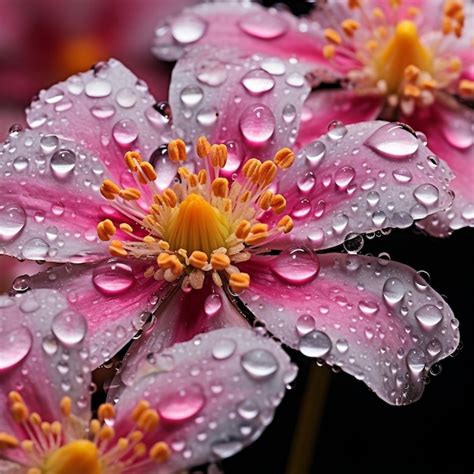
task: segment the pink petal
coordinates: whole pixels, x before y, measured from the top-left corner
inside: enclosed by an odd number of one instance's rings
[[[251,286],[239,298],[265,323],[269,331],[292,347],[297,348],[305,355],[324,359],[329,365],[335,365],[364,382],[381,398],[391,404],[406,404],[416,401],[422,394],[424,387],[423,378],[432,365],[452,353],[459,343],[458,322],[445,301],[412,269],[402,264],[369,257],[339,254],[316,255],[302,249],[291,252],[286,250],[280,256],[255,259],[239,267],[251,275]]]
[[[39,99],[32,103],[27,113],[27,122],[30,127],[45,133],[54,133],[73,140],[90,150],[101,159],[114,179],[119,180],[123,179],[125,170],[123,156],[125,152],[132,149],[140,151],[145,159],[163,163],[159,185],[164,188],[174,179],[175,166],[168,160],[161,160],[159,146],[170,141],[170,118],[158,112],[154,107],[155,101],[148,91],[147,85],[141,81],[130,71],[118,61],[112,59],[107,62],[100,63],[91,70],[71,77],[45,91],[40,92]]]
[[[297,141],[298,147],[304,146],[315,140],[327,132],[328,125],[333,121],[343,118],[345,124],[350,124],[364,121],[373,120],[379,115],[383,104],[383,98],[375,96],[362,96],[348,90],[339,89],[339,90],[328,89],[316,91],[309,96],[304,105]]]
[[[474,226],[474,153],[473,139],[474,112],[466,107],[454,104],[444,104],[439,102],[434,106],[428,109],[422,109],[407,119],[410,124],[426,134],[430,148],[454,170],[455,177],[450,186],[455,195],[454,205],[445,211],[435,214],[420,222],[420,226],[434,236],[445,236],[454,230],[468,226]]]
[[[0,296],[0,404],[1,408],[0,431],[16,435],[20,440],[24,438],[24,432],[13,420],[8,409],[8,392],[16,390],[22,395],[31,412],[38,412],[43,419],[50,422],[61,418],[59,403],[63,396],[68,396],[72,399],[74,414],[87,421],[90,415],[90,396],[89,392],[90,374],[87,359],[88,355],[82,344],[88,331],[87,324],[81,315],[69,308],[66,300],[58,291],[39,289],[9,297],[5,295]],[[8,455],[20,460],[22,454],[9,451]],[[67,330],[73,322],[76,331]]]
[[[297,371],[284,351],[273,340],[260,336],[249,329],[232,328],[217,330],[198,336],[191,342],[177,344],[156,356],[155,373],[141,379],[122,394],[116,406],[117,412],[116,432],[121,435],[128,433],[130,426],[129,416],[136,403],[144,398],[158,411],[160,418],[159,428],[145,438],[145,443],[150,444],[164,439],[169,445],[173,454],[167,463],[158,467],[150,466],[144,472],[162,473],[177,472],[190,467],[231,456],[258,438],[264,429],[272,420],[275,408],[284,396],[285,385],[293,380]]]
[[[301,20],[287,12],[265,8],[252,2],[214,2],[210,4],[205,3],[186,9],[178,15],[170,18],[156,29],[153,51],[158,58],[170,61],[180,59],[187,47],[198,45],[211,45],[215,48],[235,47],[249,54],[260,53],[286,59],[293,58],[296,53],[300,60],[310,65],[320,65],[327,66],[327,62],[322,53],[321,46],[323,42],[319,29],[305,20]]]
[[[152,278],[146,279],[143,274],[148,265],[138,260],[125,260],[109,259],[92,264],[70,265],[51,268],[27,279],[25,284],[31,288],[51,288],[60,292],[68,301],[70,308],[86,319],[89,330],[87,337],[87,346],[90,351],[89,362],[96,368],[114,355],[127,344],[151,317],[151,313],[156,307],[160,297],[165,296],[168,286],[164,281],[158,282]]]
[[[293,144],[299,124],[301,106],[309,90],[299,64],[254,56],[250,57],[235,50],[217,50],[207,47],[195,48],[178,62],[173,72],[170,93],[170,102],[174,113],[173,120],[176,128],[183,131],[183,135],[188,143],[194,143],[200,135],[205,135],[214,143],[226,142],[230,150],[229,162],[226,170],[231,174],[239,168],[245,158],[252,154],[269,159],[279,148]]]
[[[110,215],[113,211],[99,192],[99,187],[105,176],[104,167],[95,154],[89,152],[75,143],[50,135],[41,136],[37,131],[26,130],[12,133],[0,149],[0,246],[6,254],[20,258],[32,260],[45,260],[54,262],[71,261],[77,262],[102,258],[106,252],[106,243],[98,241],[96,228],[99,221]]]
[[[408,228],[414,221],[449,206],[453,198],[446,188],[451,175],[444,163],[430,160],[432,153],[407,127],[400,124],[375,121],[345,126],[341,124],[333,124],[328,133],[299,152],[294,166],[287,173],[282,173],[278,191],[287,198],[287,210],[294,219],[296,227],[288,234],[289,240],[298,245],[308,245],[314,249],[330,248],[343,242],[348,234],[369,232],[388,227]],[[283,242],[277,242],[280,249]]]
[[[193,290],[187,293],[180,290],[170,297],[170,301],[165,303],[154,315],[153,323],[132,345],[125,359],[124,367],[115,383],[115,390],[120,389],[119,384],[127,386],[133,385],[138,378],[154,370],[148,359],[149,354],[162,351],[176,343],[188,341],[199,334],[226,327],[237,327],[248,328],[247,322],[229,301],[223,290],[215,287],[208,280],[202,290]]]

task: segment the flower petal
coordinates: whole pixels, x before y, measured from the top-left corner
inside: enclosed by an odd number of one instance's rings
[[[288,234],[289,240],[298,245],[308,245],[315,249],[329,248],[342,243],[349,234],[369,232],[388,227],[408,227],[417,219],[424,218],[429,214],[448,207],[453,200],[447,186],[451,176],[445,163],[430,158],[433,154],[410,129],[402,124],[374,121],[345,126],[340,123],[331,125],[328,133],[299,152],[294,166],[287,172],[282,174],[278,191],[287,198],[287,210],[294,219],[296,227]],[[275,245],[281,248],[281,241]]]
[[[273,340],[260,336],[250,329],[230,328],[213,331],[196,337],[193,341],[177,344],[156,356],[155,373],[144,377],[122,394],[116,406],[117,412],[116,433],[128,433],[130,423],[127,419],[138,401],[146,399],[160,414],[160,423],[157,429],[144,440],[148,444],[163,440],[171,446],[172,454],[167,464],[151,467],[146,472],[162,473],[175,472],[204,463],[229,457],[257,439],[272,419],[275,408],[284,396],[285,385],[293,380],[297,371],[284,351]]]
[[[271,157],[278,149],[294,143],[299,124],[301,107],[309,89],[302,72],[302,66],[297,63],[254,56],[250,57],[236,50],[220,50],[216,52],[215,48],[201,47],[194,48],[179,61],[173,71],[170,92],[170,103],[174,114],[173,119],[175,127],[182,132],[187,142],[194,143],[201,134],[207,136],[211,142],[228,144],[230,155],[226,170],[231,174],[239,168],[245,158],[254,153],[261,157]]]
[[[109,259],[91,264],[72,265],[68,264],[58,267],[54,267],[26,279],[25,285],[30,288],[52,288],[60,292],[68,301],[70,308],[86,319],[89,330],[87,337],[87,346],[90,352],[89,359],[92,365],[96,368],[117,353],[143,326],[147,322],[158,303],[159,297],[164,295],[169,287],[164,281],[159,282],[153,279],[144,277],[144,272],[148,265],[138,260],[129,260]]]
[[[327,132],[328,125],[333,121],[343,118],[345,124],[350,124],[365,121],[374,120],[379,114],[383,105],[383,98],[375,96],[362,96],[354,93],[353,91],[341,89],[337,90],[332,89],[315,91],[311,94],[305,102],[302,114],[301,123],[297,139],[298,148],[306,145],[315,140]]]
[[[296,52],[301,61],[313,65],[328,64],[321,51],[322,37],[316,25],[309,23],[305,19],[300,20],[288,12],[265,8],[254,3],[233,1],[219,2],[205,3],[184,10],[179,14],[171,17],[156,29],[153,52],[158,58],[170,61],[174,61],[180,58],[189,46],[202,45],[210,45],[214,47],[236,47],[249,54],[260,53],[287,59],[294,57]]]
[[[405,404],[417,401],[424,389],[423,379],[430,367],[453,352],[459,343],[458,323],[446,302],[412,269],[402,264],[363,256],[336,254],[316,255],[307,250],[284,251],[280,256],[255,259],[239,267],[251,275],[251,287],[238,297],[266,324],[268,330],[287,344],[298,349],[307,356],[321,358],[365,382],[377,395],[390,404]]]
[[[45,133],[53,133],[74,140],[100,157],[114,179],[120,180],[124,178],[125,167],[123,161],[124,152],[132,149],[140,151],[145,159],[162,164],[160,145],[167,143],[170,139],[170,117],[164,112],[160,113],[153,97],[149,94],[147,85],[141,81],[130,71],[118,61],[112,59],[107,62],[100,63],[91,70],[71,77],[47,90],[40,92],[38,100],[33,102],[27,112],[27,122],[30,127]],[[158,184],[164,188],[171,182],[175,175],[175,166],[166,159]]]
[[[431,108],[419,110],[416,114],[408,118],[409,123],[426,134],[430,147],[440,158],[445,160],[454,172],[455,177],[450,186],[455,195],[454,205],[447,210],[430,216],[418,224],[431,234],[437,236],[445,236],[454,230],[468,226],[474,226],[474,151],[473,139],[474,112],[466,107],[455,104],[443,104],[439,102]]]
[[[143,332],[140,338],[133,342],[124,360],[123,369],[118,375],[113,385],[114,394],[125,386],[132,386],[137,379],[156,369],[149,362],[149,354],[162,351],[176,343],[188,341],[199,334],[225,327],[249,327],[247,322],[229,301],[223,290],[216,287],[207,281],[203,289],[186,292],[179,290],[161,307],[154,314],[153,322],[149,328]]]
[[[103,258],[106,251],[106,245],[98,239],[96,229],[98,222],[113,212],[99,192],[99,187],[105,175],[104,167],[96,155],[73,142],[59,138],[55,135],[40,135],[37,131],[26,130],[12,133],[0,149],[0,187],[3,191],[0,195],[0,246],[6,254],[24,259],[58,262],[67,261],[79,262]]]
[[[15,390],[21,394],[31,412],[38,412],[44,421],[52,421],[61,419],[59,403],[63,396],[69,396],[72,400],[74,414],[87,421],[90,415],[90,396],[89,392],[90,376],[87,352],[82,345],[88,329],[83,317],[69,308],[66,299],[57,291],[40,289],[13,296],[0,295],[0,403],[1,409],[0,430],[16,435],[20,440],[24,438],[23,429],[15,423],[9,412],[8,393]],[[71,329],[73,323],[75,330]]]

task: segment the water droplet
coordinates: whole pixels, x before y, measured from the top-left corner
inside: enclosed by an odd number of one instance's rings
[[[407,355],[406,360],[407,366],[410,371],[411,375],[418,379],[420,374],[424,371],[426,362],[426,358],[425,354],[422,350],[418,348],[414,348],[409,351]]]
[[[304,194],[310,193],[313,189],[317,180],[316,179],[314,175],[311,171],[306,173],[298,179],[297,184],[299,191]]]
[[[219,294],[211,294],[207,296],[207,297],[204,304],[204,309],[205,313],[209,316],[213,316],[217,314],[220,310],[222,307],[222,300]]]
[[[304,198],[303,198],[298,201],[295,204],[292,210],[291,215],[294,217],[298,219],[304,218],[304,217],[308,216],[312,209],[312,207],[311,203],[308,199]]]
[[[250,377],[260,380],[268,378],[274,375],[277,371],[279,367],[278,361],[272,353],[265,349],[253,349],[241,356],[241,366]]]
[[[288,124],[292,123],[295,119],[297,115],[297,111],[295,106],[292,104],[286,104],[283,109],[282,112],[282,117],[284,121]]]
[[[243,401],[237,406],[237,411],[240,416],[246,420],[249,420],[254,419],[258,416],[259,412],[259,410],[258,406],[255,402],[250,399],[247,399]]]
[[[302,354],[312,358],[321,358],[325,356],[330,352],[332,348],[332,344],[330,339],[324,332],[313,330],[302,337],[299,344],[299,349]]]
[[[189,44],[198,41],[204,34],[207,28],[207,22],[194,14],[186,13],[173,18],[170,22],[171,34],[175,40],[182,44]]]
[[[114,106],[108,105],[94,105],[90,110],[91,114],[95,117],[99,119],[107,119],[111,117],[115,114],[116,110]]]
[[[258,13],[252,12],[242,17],[239,22],[239,27],[246,33],[257,38],[264,39],[274,39],[286,33],[288,26],[287,21],[279,14],[272,14],[266,11]]]
[[[427,352],[432,358],[436,357],[441,353],[442,349],[442,345],[440,341],[438,339],[434,338],[427,345]]]
[[[113,262],[111,263],[107,263],[95,270],[92,279],[94,286],[102,293],[107,296],[113,296],[121,294],[130,289],[135,284],[135,279],[131,267],[123,263],[117,262]]]
[[[0,373],[6,371],[15,367],[19,364],[26,358],[30,351],[32,346],[33,340],[31,333],[28,329],[24,327],[18,328],[8,332],[0,333]]]
[[[229,358],[235,351],[237,346],[235,340],[227,338],[222,338],[215,343],[212,349],[212,354],[215,359],[221,360]]]
[[[438,202],[439,196],[439,191],[434,185],[430,184],[424,184],[417,187],[413,193],[414,196],[417,201],[426,206],[431,206]]]
[[[52,171],[56,178],[61,180],[66,178],[70,176],[76,165],[76,154],[70,150],[62,150],[55,152],[51,158],[50,164]]]
[[[412,180],[413,177],[411,171],[406,168],[399,168],[395,170],[391,173],[396,181],[403,184],[408,183]]]
[[[401,302],[405,294],[405,288],[402,281],[396,277],[387,279],[383,287],[383,297],[385,301],[388,305],[392,307],[396,305]]]
[[[362,312],[361,313],[367,316],[372,316],[376,314],[379,310],[379,306],[378,305],[375,301],[367,300],[361,300],[358,305],[358,309]]]
[[[442,131],[447,141],[453,146],[462,150],[466,150],[472,146],[474,142],[472,123],[472,119],[464,119],[460,113],[458,117],[455,116],[443,121]]]
[[[126,87],[119,90],[116,96],[116,100],[119,105],[124,108],[131,108],[136,104],[137,100],[137,95],[133,89]]]
[[[44,260],[47,256],[50,248],[49,244],[40,238],[32,238],[25,243],[22,250],[22,257],[26,259],[33,260]]]
[[[280,76],[286,73],[286,68],[285,63],[278,58],[266,58],[262,60],[261,65],[262,69],[272,75],[276,76]]]
[[[289,74],[287,78],[286,79],[286,83],[291,86],[294,87],[301,87],[304,85],[305,81],[304,76],[298,72],[294,72],[290,74]]]
[[[45,92],[44,98],[45,102],[49,104],[55,104],[59,102],[63,99],[64,95],[63,91],[57,87],[51,87],[50,89]]]
[[[299,285],[306,284],[314,280],[319,272],[320,266],[319,261],[316,254],[306,249],[297,249],[285,250],[272,261],[272,271],[283,281],[293,285]]]
[[[58,349],[58,345],[57,340],[54,336],[47,336],[43,338],[42,343],[42,347],[45,353],[49,355],[52,355],[56,353]]]
[[[356,174],[354,168],[348,166],[344,166],[339,168],[336,172],[334,177],[335,183],[340,190],[345,190],[353,180]]]
[[[208,85],[212,87],[217,87],[223,84],[227,80],[228,74],[227,69],[225,64],[217,60],[213,59],[207,59],[202,61],[197,65],[196,70],[196,76],[199,81],[204,84]]]
[[[346,234],[348,235],[345,237],[343,245],[345,250],[350,254],[356,254],[361,250],[362,250],[364,243],[364,239],[362,235],[355,233],[351,232],[353,233]]]
[[[415,313],[415,317],[422,329],[427,331],[431,330],[437,326],[441,322],[443,318],[441,311],[437,307],[433,305],[427,304],[418,309]]]
[[[299,317],[296,322],[296,329],[299,335],[303,336],[314,330],[315,328],[316,321],[315,320],[312,316],[308,314],[304,314]]]
[[[307,159],[312,167],[317,167],[321,162],[325,155],[326,151],[326,147],[324,143],[320,141],[316,141],[308,145],[305,149],[305,154]]]
[[[114,125],[112,130],[112,134],[116,142],[120,145],[125,146],[129,145],[135,141],[138,137],[138,129],[137,125],[133,120],[129,119],[123,119],[118,122]]]
[[[273,89],[275,82],[271,75],[267,72],[262,69],[255,69],[248,72],[242,79],[242,84],[250,94],[256,96],[264,94],[269,91]]]
[[[420,143],[417,137],[409,127],[400,123],[387,123],[375,131],[366,141],[366,145],[385,156],[394,159],[404,159],[413,155],[418,149]]]
[[[234,440],[236,441],[227,441],[217,442],[212,445],[211,448],[212,453],[222,459],[232,456],[243,448],[243,443],[240,441]]]
[[[337,215],[333,217],[331,226],[334,231],[337,235],[339,235],[343,234],[347,227],[349,222],[349,219],[347,215],[343,214],[337,214]]]
[[[197,122],[201,125],[205,127],[209,127],[213,125],[217,122],[217,119],[219,114],[216,109],[212,108],[208,109],[203,109],[199,111],[196,117]]]
[[[13,162],[13,166],[16,172],[22,172],[26,170],[29,166],[29,161],[26,157],[20,156],[19,156],[15,158]]]
[[[11,204],[0,209],[0,242],[10,242],[17,238],[23,229],[26,223],[26,213],[22,207]]]
[[[85,89],[87,95],[92,98],[102,98],[108,96],[112,91],[112,87],[111,83],[107,80],[98,78],[95,78],[86,84]]]
[[[87,329],[87,323],[85,319],[81,314],[71,311],[65,310],[55,316],[52,322],[51,328],[53,333],[59,341],[68,346],[72,346],[81,342],[85,337]]]
[[[252,144],[262,144],[267,142],[273,134],[275,129],[275,117],[269,108],[261,104],[257,104],[255,105],[250,105],[241,115],[239,124],[243,136]]]
[[[385,223],[387,218],[386,214],[382,211],[375,211],[372,215],[372,221],[375,226],[379,228],[382,228]]]
[[[171,393],[165,396],[158,402],[157,407],[158,412],[163,419],[164,420],[174,422],[181,422],[189,419],[197,415],[204,406],[206,401],[203,390],[199,384],[191,384],[186,387]]]
[[[59,141],[58,137],[55,135],[47,135],[40,138],[40,146],[43,153],[47,154],[51,153],[58,147]]]
[[[180,98],[183,104],[188,107],[194,107],[199,104],[202,100],[204,95],[202,89],[197,86],[190,85],[186,87],[181,91]]]
[[[340,339],[336,341],[336,349],[342,354],[348,351],[349,347],[348,341],[345,339]]]
[[[334,141],[338,141],[342,139],[347,133],[347,129],[343,123],[339,121],[335,120],[328,125],[328,132],[327,134],[330,139]]]

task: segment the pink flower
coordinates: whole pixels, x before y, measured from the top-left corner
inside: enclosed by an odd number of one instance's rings
[[[7,254],[28,259],[70,263],[31,277],[20,290],[51,288],[64,295],[72,310],[86,321],[90,362],[96,367],[111,357],[140,330],[128,353],[118,384],[131,387],[142,372],[150,370],[147,355],[221,327],[247,328],[253,315],[287,345],[339,367],[367,383],[382,399],[393,404],[410,403],[422,395],[424,371],[456,349],[459,337],[456,320],[447,304],[415,271],[403,265],[375,258],[335,253],[315,254],[315,250],[329,249],[343,243],[347,236],[385,228],[409,226],[418,213],[435,212],[448,206],[452,198],[448,190],[449,172],[443,162],[433,164],[430,151],[412,130],[401,124],[370,122],[353,125],[332,124],[328,133],[299,151],[296,157],[287,146],[295,142],[303,104],[308,92],[299,63],[220,50],[217,55],[205,47],[182,57],[174,70],[170,94],[170,107],[156,105],[145,84],[114,59],[42,92],[26,113],[31,130],[14,132],[0,150],[0,197],[2,246]],[[216,144],[210,147],[203,134]],[[178,133],[185,141],[173,140]]]
[[[452,207],[421,221],[420,226],[435,236],[444,236],[461,227],[474,225],[474,189],[473,136],[474,112],[468,106],[474,98],[473,9],[470,3],[465,7],[463,0],[327,0],[316,7],[312,17],[297,19],[288,13],[264,8],[254,4],[201,5],[185,11],[158,28],[154,51],[159,58],[176,59],[189,44],[206,44],[231,45],[252,53],[257,51],[282,58],[294,57],[305,63],[314,85],[332,83],[340,87],[316,89],[306,102],[298,142],[304,145],[326,131],[327,122],[337,119],[350,123],[379,118],[402,121],[425,134],[434,153],[448,162],[456,175],[452,185],[456,198]],[[181,34],[187,24],[188,36]]]
[[[68,308],[69,302],[56,290],[38,289],[11,297],[0,296],[0,407],[0,470],[5,473],[40,472],[63,474],[136,474],[180,472],[190,467],[230,456],[257,438],[270,421],[288,383],[295,377],[296,369],[278,344],[249,330],[236,328],[217,330],[148,357],[149,367],[134,384],[123,391],[118,400],[99,406],[96,420],[91,417],[91,385],[89,352],[85,343],[88,330],[85,319]]]

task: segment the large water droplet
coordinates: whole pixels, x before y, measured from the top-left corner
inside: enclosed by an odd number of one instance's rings
[[[296,107],[292,104],[286,104],[283,109],[282,112],[282,117],[285,122],[285,123],[289,124],[293,122],[296,119],[297,113]]]
[[[55,152],[51,158],[50,164],[52,171],[56,178],[60,179],[64,179],[70,176],[76,165],[76,155],[73,151],[69,150],[61,150],[56,152]]]
[[[394,306],[401,302],[405,294],[405,288],[402,281],[396,277],[387,279],[383,287],[383,297],[386,303],[390,306]]]
[[[275,84],[274,80],[269,73],[261,69],[255,69],[248,72],[242,79],[242,84],[246,89],[249,93],[256,96],[261,95],[272,90]]]
[[[428,183],[418,186],[413,193],[414,196],[417,201],[426,206],[432,206],[438,201],[439,197],[439,190],[433,185]]]
[[[307,334],[315,329],[315,324],[316,324],[315,320],[312,316],[308,314],[304,314],[304,315],[299,316],[296,322],[296,329],[299,335],[303,337],[306,333]]]
[[[347,133],[347,129],[346,126],[341,122],[336,120],[331,122],[328,126],[328,132],[327,134],[330,139],[334,141],[338,141],[342,139]]]
[[[204,95],[202,89],[198,86],[191,85],[186,87],[181,91],[180,98],[183,104],[188,107],[194,107],[198,105],[202,100]]]
[[[426,362],[426,356],[424,352],[419,348],[414,348],[409,351],[406,358],[406,363],[411,375],[418,379],[420,374],[424,371]]]
[[[96,78],[87,83],[85,87],[85,91],[88,96],[92,98],[100,98],[108,96],[112,91],[112,85],[108,80]]]
[[[47,154],[51,153],[58,147],[59,141],[58,137],[55,135],[47,135],[40,138],[40,146],[43,153]]]
[[[25,243],[22,250],[22,257],[26,259],[33,260],[44,260],[48,254],[50,247],[47,242],[40,238],[32,238]]]
[[[204,406],[206,401],[202,387],[197,384],[193,384],[165,396],[158,402],[157,407],[158,412],[163,419],[172,422],[181,422],[189,419],[197,415]]]
[[[24,327],[19,327],[19,328],[6,332],[0,334],[0,373],[6,371],[15,367],[25,359],[31,350],[33,339],[30,331]]]
[[[320,141],[316,141],[308,145],[305,149],[305,154],[307,159],[312,167],[317,167],[321,162],[325,155],[326,151],[326,147],[324,143]]]
[[[273,39],[285,34],[288,28],[288,22],[279,14],[271,14],[268,12],[257,13],[253,12],[243,16],[239,22],[240,28],[246,33],[257,38],[264,39]]]
[[[112,134],[116,142],[120,145],[125,146],[129,145],[135,141],[138,137],[138,129],[137,125],[133,120],[129,119],[123,119],[118,122],[114,125],[112,130]]]
[[[59,341],[68,346],[72,346],[81,342],[85,337],[87,330],[87,323],[85,319],[81,314],[71,311],[65,310],[60,313],[53,319],[51,328],[53,333]]]
[[[297,184],[299,191],[304,194],[310,193],[313,189],[315,185],[316,181],[316,179],[313,173],[314,172],[309,171],[303,175],[298,179]]]
[[[193,14],[185,13],[187,14],[181,14],[170,21],[171,33],[174,39],[180,43],[185,44],[193,43],[199,40],[205,33],[207,26],[207,22]]]
[[[413,177],[411,171],[406,168],[399,168],[395,170],[391,173],[396,181],[403,184],[407,183],[411,181]]]
[[[396,159],[404,159],[413,155],[418,149],[420,143],[416,135],[412,132],[410,128],[403,124],[399,123],[387,123],[375,131],[367,140],[365,144],[374,150],[389,158]]]
[[[23,208],[19,206],[11,204],[6,206],[0,210],[0,242],[10,242],[19,236],[26,223],[26,214]]]
[[[204,304],[204,309],[205,313],[209,316],[213,316],[217,314],[220,310],[222,307],[222,300],[219,294],[211,294],[207,296],[207,297]]]
[[[299,345],[299,349],[302,354],[314,358],[321,358],[327,355],[331,351],[332,347],[332,343],[329,337],[325,333],[320,331],[314,330],[304,335],[301,339]]]
[[[63,99],[64,95],[63,91],[57,87],[52,87],[45,93],[44,98],[45,102],[49,104],[55,104],[59,102]]]
[[[319,272],[320,266],[319,261],[316,254],[306,249],[301,249],[297,248],[284,251],[274,259],[271,265],[272,271],[281,279],[285,282],[295,285],[300,285],[308,283],[314,280]]]
[[[217,122],[218,114],[219,116],[218,111],[214,108],[206,108],[199,111],[196,117],[197,122],[201,125],[205,127],[210,127],[216,123]]]
[[[107,119],[111,117],[115,114],[116,110],[114,106],[108,105],[94,105],[90,110],[91,114],[95,117],[99,119]]]
[[[121,294],[125,292],[133,286],[135,282],[135,278],[131,267],[123,263],[117,262],[111,262],[100,267],[95,270],[92,279],[94,286],[102,293],[107,296],[112,296]]]
[[[226,338],[222,338],[215,343],[212,349],[212,353],[213,357],[219,360],[227,359],[235,352],[236,348],[236,342],[232,339]]]
[[[13,166],[16,172],[22,172],[26,170],[29,166],[29,161],[26,157],[20,156],[19,156],[15,158],[13,162]]]
[[[116,100],[119,105],[124,108],[131,108],[136,104],[137,100],[137,95],[136,93],[133,89],[126,87],[119,90],[116,96]]]
[[[228,72],[225,64],[220,61],[213,59],[207,59],[200,62],[196,67],[196,76],[199,81],[204,84],[208,85],[212,87],[217,87],[221,85],[226,81],[228,76]]]
[[[232,456],[243,448],[243,442],[236,440],[234,441],[226,441],[216,442],[212,444],[211,449],[212,453],[222,459]]]
[[[354,168],[347,166],[341,166],[336,172],[334,177],[335,183],[340,190],[345,190],[353,180],[356,174]]]
[[[249,376],[255,379],[265,379],[274,375],[277,371],[279,367],[278,361],[272,353],[265,349],[253,349],[241,356],[241,366]]]
[[[418,309],[415,313],[415,317],[420,325],[422,329],[429,331],[434,328],[442,321],[443,317],[441,311],[437,307],[433,305],[427,304]]]
[[[238,405],[237,410],[238,414],[243,418],[247,420],[255,419],[257,416],[259,412],[259,410],[258,406],[255,402],[250,399],[247,399],[243,401]]]
[[[258,104],[254,105],[250,105],[242,114],[240,118],[240,129],[244,137],[252,144],[264,144],[270,139],[274,132],[275,128],[275,117],[269,108],[262,104]]]

